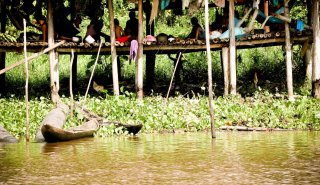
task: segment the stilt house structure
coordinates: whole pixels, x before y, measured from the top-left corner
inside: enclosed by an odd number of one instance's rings
[[[289,99],[293,99],[292,64],[292,44],[300,44],[306,46],[308,63],[312,66],[312,77],[313,93],[314,97],[320,98],[320,42],[319,19],[319,0],[305,0],[308,12],[308,29],[299,33],[299,35],[290,32],[292,20],[289,15],[289,4],[294,1],[284,0],[284,12],[276,18],[283,20],[284,30],[271,32],[265,26],[265,32],[259,33],[254,31],[244,37],[236,39],[236,26],[234,22],[235,10],[235,6],[240,5],[249,5],[249,8],[253,8],[253,16],[258,13],[254,9],[254,3],[259,2],[259,0],[214,0],[209,3],[209,7],[214,8],[218,6],[223,7],[227,7],[229,20],[229,34],[227,39],[214,39],[210,41],[210,47],[211,51],[220,50],[222,55],[224,74],[225,94],[236,94],[237,83],[236,72],[236,49],[247,48],[281,45],[285,46],[286,53],[287,85]],[[149,20],[154,18],[153,10],[158,8],[160,0],[127,0],[137,5],[139,28],[137,42],[138,40],[138,48],[136,66],[136,91],[139,99],[143,97],[143,65],[146,64],[146,86],[152,86],[154,77],[154,73],[156,54],[159,53],[163,54],[176,53],[179,51],[189,52],[206,51],[206,40],[182,40],[174,42],[157,43],[151,44],[142,42],[144,38],[143,31],[146,27],[146,35],[154,35],[154,22]],[[99,49],[99,44],[87,44],[71,42],[63,42],[54,39],[54,28],[60,25],[54,25],[54,9],[58,2],[63,2],[63,0],[37,0],[37,3],[43,1],[47,8],[48,36],[48,42],[28,42],[27,47],[29,52],[41,53],[48,53],[50,62],[51,75],[50,76],[52,93],[57,93],[59,89],[59,83],[58,56],[62,54],[70,54],[73,49],[75,53],[73,70],[74,78],[76,81],[77,61],[77,55],[88,54],[96,54]],[[117,59],[117,55],[128,55],[130,49],[130,45],[118,45],[115,39],[114,24],[113,20],[114,16],[113,0],[107,0],[103,3],[108,9],[110,24],[110,42],[103,43],[101,50],[101,54],[106,55],[112,55],[113,91],[115,95],[119,95],[118,68]],[[0,88],[5,87],[5,79],[4,77],[6,69],[5,62],[5,56],[6,52],[19,52],[23,51],[24,43],[0,42]],[[1,9],[0,13],[1,27],[1,33],[5,33],[7,20],[12,16],[9,8],[14,1],[0,0]],[[205,1],[199,0],[181,1],[183,0],[165,1],[169,3],[168,8],[177,8],[187,2],[194,5],[198,8],[203,7]],[[73,19],[81,7],[79,4],[80,0],[68,0],[71,10],[71,16]],[[260,6],[263,4],[263,9],[259,8],[269,20],[271,14],[268,7],[269,0],[260,0]],[[91,8],[97,9],[102,5],[101,1],[91,0],[92,4]],[[147,25],[143,25],[144,12],[146,19]],[[31,1],[24,0],[18,1],[23,4]],[[143,61],[143,54],[146,54],[147,61]]]

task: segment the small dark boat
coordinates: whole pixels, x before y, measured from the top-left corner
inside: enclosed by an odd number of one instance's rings
[[[104,122],[101,124],[99,125],[101,126],[113,124],[116,126],[114,127],[123,127],[124,132],[125,131],[128,131],[129,134],[133,134],[134,135],[138,133],[141,129],[143,126],[142,124],[134,125],[125,124],[117,122]]]
[[[68,141],[82,138],[87,137],[92,137],[95,131],[97,131],[99,127],[99,124],[94,120],[90,120],[82,125],[68,129],[64,130],[65,129],[58,128],[48,124],[44,125],[41,127],[41,131],[43,135],[46,142],[51,142]]]

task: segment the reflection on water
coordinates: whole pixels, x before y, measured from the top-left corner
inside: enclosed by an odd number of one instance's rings
[[[0,145],[0,184],[128,184],[250,184],[309,183],[320,183],[320,132],[219,132],[216,140],[212,141],[208,133],[193,133],[174,135],[141,135],[137,137],[119,137],[103,139],[95,138],[59,143],[24,143]]]

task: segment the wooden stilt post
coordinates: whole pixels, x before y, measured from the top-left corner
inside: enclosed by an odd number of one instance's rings
[[[112,63],[112,67],[113,85],[114,95],[118,96],[119,94],[119,86],[118,71],[117,56],[115,44],[115,32],[114,17],[113,2],[112,0],[108,0],[109,22],[110,20],[110,33],[111,49]]]
[[[308,44],[308,46],[306,47],[308,47],[304,58],[305,62],[305,66],[306,78],[307,82],[311,82],[312,78],[312,56],[313,48],[313,44]]]
[[[223,47],[221,53],[222,66],[223,70],[224,82],[224,96],[227,96],[229,93],[229,83],[230,85],[229,79],[230,75],[229,68],[229,48],[227,47]]]
[[[270,14],[268,13],[269,11],[269,0],[264,0],[264,13],[266,17]],[[269,26],[265,26],[264,28],[265,32],[266,33],[270,32]]]
[[[139,25],[138,32],[138,55],[137,53],[138,60],[136,63],[136,88],[138,100],[143,98],[143,17],[142,0],[138,0],[138,21]]]
[[[25,93],[26,111],[26,142],[29,142],[30,138],[29,131],[29,67],[27,59],[27,54],[26,37],[26,21],[27,20],[23,19],[24,31],[24,48],[25,66],[26,83],[25,86]]]
[[[313,0],[313,10],[312,14],[313,18],[313,56],[312,61],[313,59],[312,66],[312,94],[315,98],[320,99],[320,68],[319,70],[320,64],[320,35],[319,16],[319,1],[317,0]]]
[[[235,33],[234,14],[235,7],[234,2],[234,0],[229,0],[229,30],[230,36],[229,34],[230,39],[229,50],[229,62],[230,68],[229,66],[230,72],[230,94],[236,95],[235,94],[237,93],[236,86],[236,56]]]
[[[73,57],[70,55],[71,58],[73,58],[72,64],[71,68],[72,66],[72,87],[73,89],[77,87],[78,86],[77,81],[77,63],[78,55],[77,53],[73,53]],[[71,20],[74,20],[76,16],[76,12],[77,13],[75,9],[76,4],[75,0],[70,0],[71,14]]]
[[[1,29],[1,33],[5,33],[6,31],[6,20],[7,22],[5,10],[6,10],[5,0],[1,0],[0,3],[1,3],[0,6],[1,10],[0,13]],[[6,88],[5,79],[5,74],[1,74],[3,75],[0,75],[0,94],[5,93]],[[6,53],[4,52],[0,52],[0,70],[5,68],[5,63],[6,63],[5,59],[6,57]]]
[[[287,80],[288,98],[290,100],[294,100],[293,93],[293,86],[292,67],[292,52],[290,38],[290,30],[289,23],[285,22],[285,40],[286,58],[286,72]],[[288,0],[285,0],[285,5],[284,15],[287,17],[289,17],[289,13]]]
[[[51,90],[51,96],[53,103],[57,103],[58,97],[57,99],[59,88],[59,79],[58,60],[58,54],[57,56],[55,50],[51,50],[50,52],[49,50],[50,69],[50,78],[51,84],[50,82]],[[50,47],[54,45],[54,33],[53,14],[53,7],[52,0],[48,0],[48,9],[47,13],[48,25],[48,46]]]
[[[146,53],[146,87],[149,92],[152,88],[153,90],[155,71],[155,64],[156,56],[157,55],[148,53],[147,55]],[[146,15],[146,34],[149,35],[153,35],[154,37],[154,20],[150,25],[149,23],[151,11],[152,7],[150,3],[150,0],[146,0],[144,7],[144,11]]]
[[[310,44],[308,40],[307,42],[306,40],[307,48],[304,58],[305,64],[306,78],[307,82],[311,82],[312,78],[312,53],[313,47],[312,49],[312,44]],[[312,3],[311,1],[307,1],[307,11],[308,9],[307,16],[307,23],[308,25],[312,25]]]
[[[209,95],[208,99],[209,103],[210,119],[211,125],[211,134],[212,138],[216,138],[215,126],[214,113],[213,100],[212,81],[212,59],[210,46],[210,42],[209,37],[210,39],[209,28],[209,9],[208,0],[205,0],[205,23],[206,41],[206,50],[207,54],[208,70],[208,89]]]

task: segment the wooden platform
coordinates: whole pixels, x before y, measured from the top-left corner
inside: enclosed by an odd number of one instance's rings
[[[201,41],[180,40],[176,42],[158,43],[144,43],[144,54],[169,54],[176,53],[180,51],[184,53],[202,51],[206,50],[205,40]],[[280,45],[285,45],[285,36],[283,32],[276,32],[278,33],[259,34],[249,35],[235,39],[237,40],[236,44],[237,48],[238,49],[273,46]],[[56,51],[60,54],[70,54],[72,48],[77,54],[88,54],[90,55],[98,53],[99,44],[77,43],[69,42],[60,46]],[[23,52],[23,43],[18,43],[0,42],[0,52]],[[312,32],[307,32],[299,34],[292,34],[291,36],[293,44],[302,44],[306,42],[312,42]],[[44,49],[49,45],[45,42],[27,42],[27,50],[30,52],[38,52]],[[212,50],[219,50],[224,47],[228,47],[229,43],[229,39],[224,39],[222,40],[218,39],[216,40],[211,40],[210,46]],[[130,50],[129,44],[128,43],[122,46],[116,46],[118,55],[128,55]],[[111,51],[110,43],[106,42],[108,43],[103,43],[101,50],[101,55],[109,55]]]

